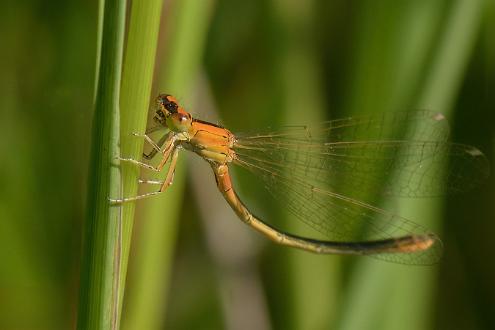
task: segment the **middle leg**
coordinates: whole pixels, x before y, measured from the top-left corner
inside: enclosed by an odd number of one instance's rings
[[[172,151],[171,161],[167,173],[167,175],[164,181],[152,180],[140,180],[140,183],[155,184],[160,184],[160,188],[158,191],[147,193],[140,195],[119,199],[111,199],[110,201],[114,203],[123,203],[142,199],[157,195],[163,192],[172,184],[176,166],[177,161],[179,152],[179,148],[175,147]]]

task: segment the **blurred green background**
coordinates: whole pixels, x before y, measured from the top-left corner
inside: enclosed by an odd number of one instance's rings
[[[452,126],[452,140],[479,147],[493,164],[495,147],[495,2],[474,0],[430,1],[384,1],[189,0],[164,2],[158,47],[153,95],[161,91],[173,94],[195,116],[224,125],[235,131],[251,131],[284,123],[301,124],[359,114],[424,109],[446,113]],[[126,329],[272,329],[495,329],[495,236],[494,177],[480,187],[463,195],[423,200],[383,200],[383,206],[439,232],[445,245],[444,257],[436,267],[416,267],[391,264],[368,258],[317,256],[273,245],[242,224],[220,197],[207,164],[183,154],[173,188],[155,200],[138,203],[121,326]],[[65,329],[75,327],[91,131],[96,53],[98,5],[97,1],[4,1],[0,6],[0,112],[1,149],[0,181],[0,329]],[[239,175],[240,193],[258,214],[269,217],[285,217],[278,207],[265,204],[266,193]]]

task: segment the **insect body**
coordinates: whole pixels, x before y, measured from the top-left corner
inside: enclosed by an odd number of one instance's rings
[[[447,142],[448,128],[444,116],[427,112],[395,113],[374,117],[359,117],[329,121],[315,128],[294,127],[244,136],[236,136],[226,128],[194,118],[180,106],[175,98],[164,93],[157,97],[157,109],[153,120],[160,126],[168,128],[169,132],[156,143],[147,135],[142,135],[153,148],[150,154],[143,156],[149,159],[160,153],[162,158],[157,167],[132,159],[121,159],[152,170],[161,171],[166,164],[170,163],[164,182],[141,180],[142,183],[160,183],[160,190],[146,194],[111,201],[118,203],[134,201],[161,193],[172,183],[178,155],[181,149],[192,151],[207,161],[212,168],[218,189],[239,218],[245,223],[277,243],[317,253],[329,254],[371,255],[392,262],[411,264],[434,264],[441,255],[442,243],[436,235],[411,221],[340,192],[331,174],[347,178],[346,186],[365,190],[380,184],[386,194],[412,197],[437,195],[445,190],[455,192],[475,186],[488,175],[488,166],[485,156],[475,147]],[[230,174],[231,165],[242,166],[263,180],[268,189],[276,199],[286,202],[287,209],[312,228],[327,236],[331,240],[318,240],[286,233],[268,224],[251,213],[237,195]],[[379,172],[384,170],[391,176],[397,174],[393,184],[383,183]],[[445,174],[439,168],[448,159],[452,164],[451,171]],[[359,240],[355,239],[356,229],[364,226],[367,231]],[[388,133],[386,127],[394,127],[397,133]],[[410,127],[414,127],[407,137],[403,133]]]

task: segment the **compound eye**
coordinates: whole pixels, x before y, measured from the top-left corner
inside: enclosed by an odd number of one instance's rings
[[[174,97],[168,94],[160,94],[157,98],[157,102],[160,107],[163,108],[168,112],[173,113],[177,113],[178,111],[178,106],[177,102]]]
[[[167,94],[161,94],[156,98],[157,102],[159,105],[163,105],[168,102],[168,99],[169,95]]]
[[[169,101],[167,98],[167,103],[164,104],[165,109],[167,110],[171,113],[177,113],[178,105],[173,101]]]

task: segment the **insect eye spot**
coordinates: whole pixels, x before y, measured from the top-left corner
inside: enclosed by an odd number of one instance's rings
[[[169,101],[163,105],[169,111],[172,113],[177,113],[178,106],[175,102]]]

